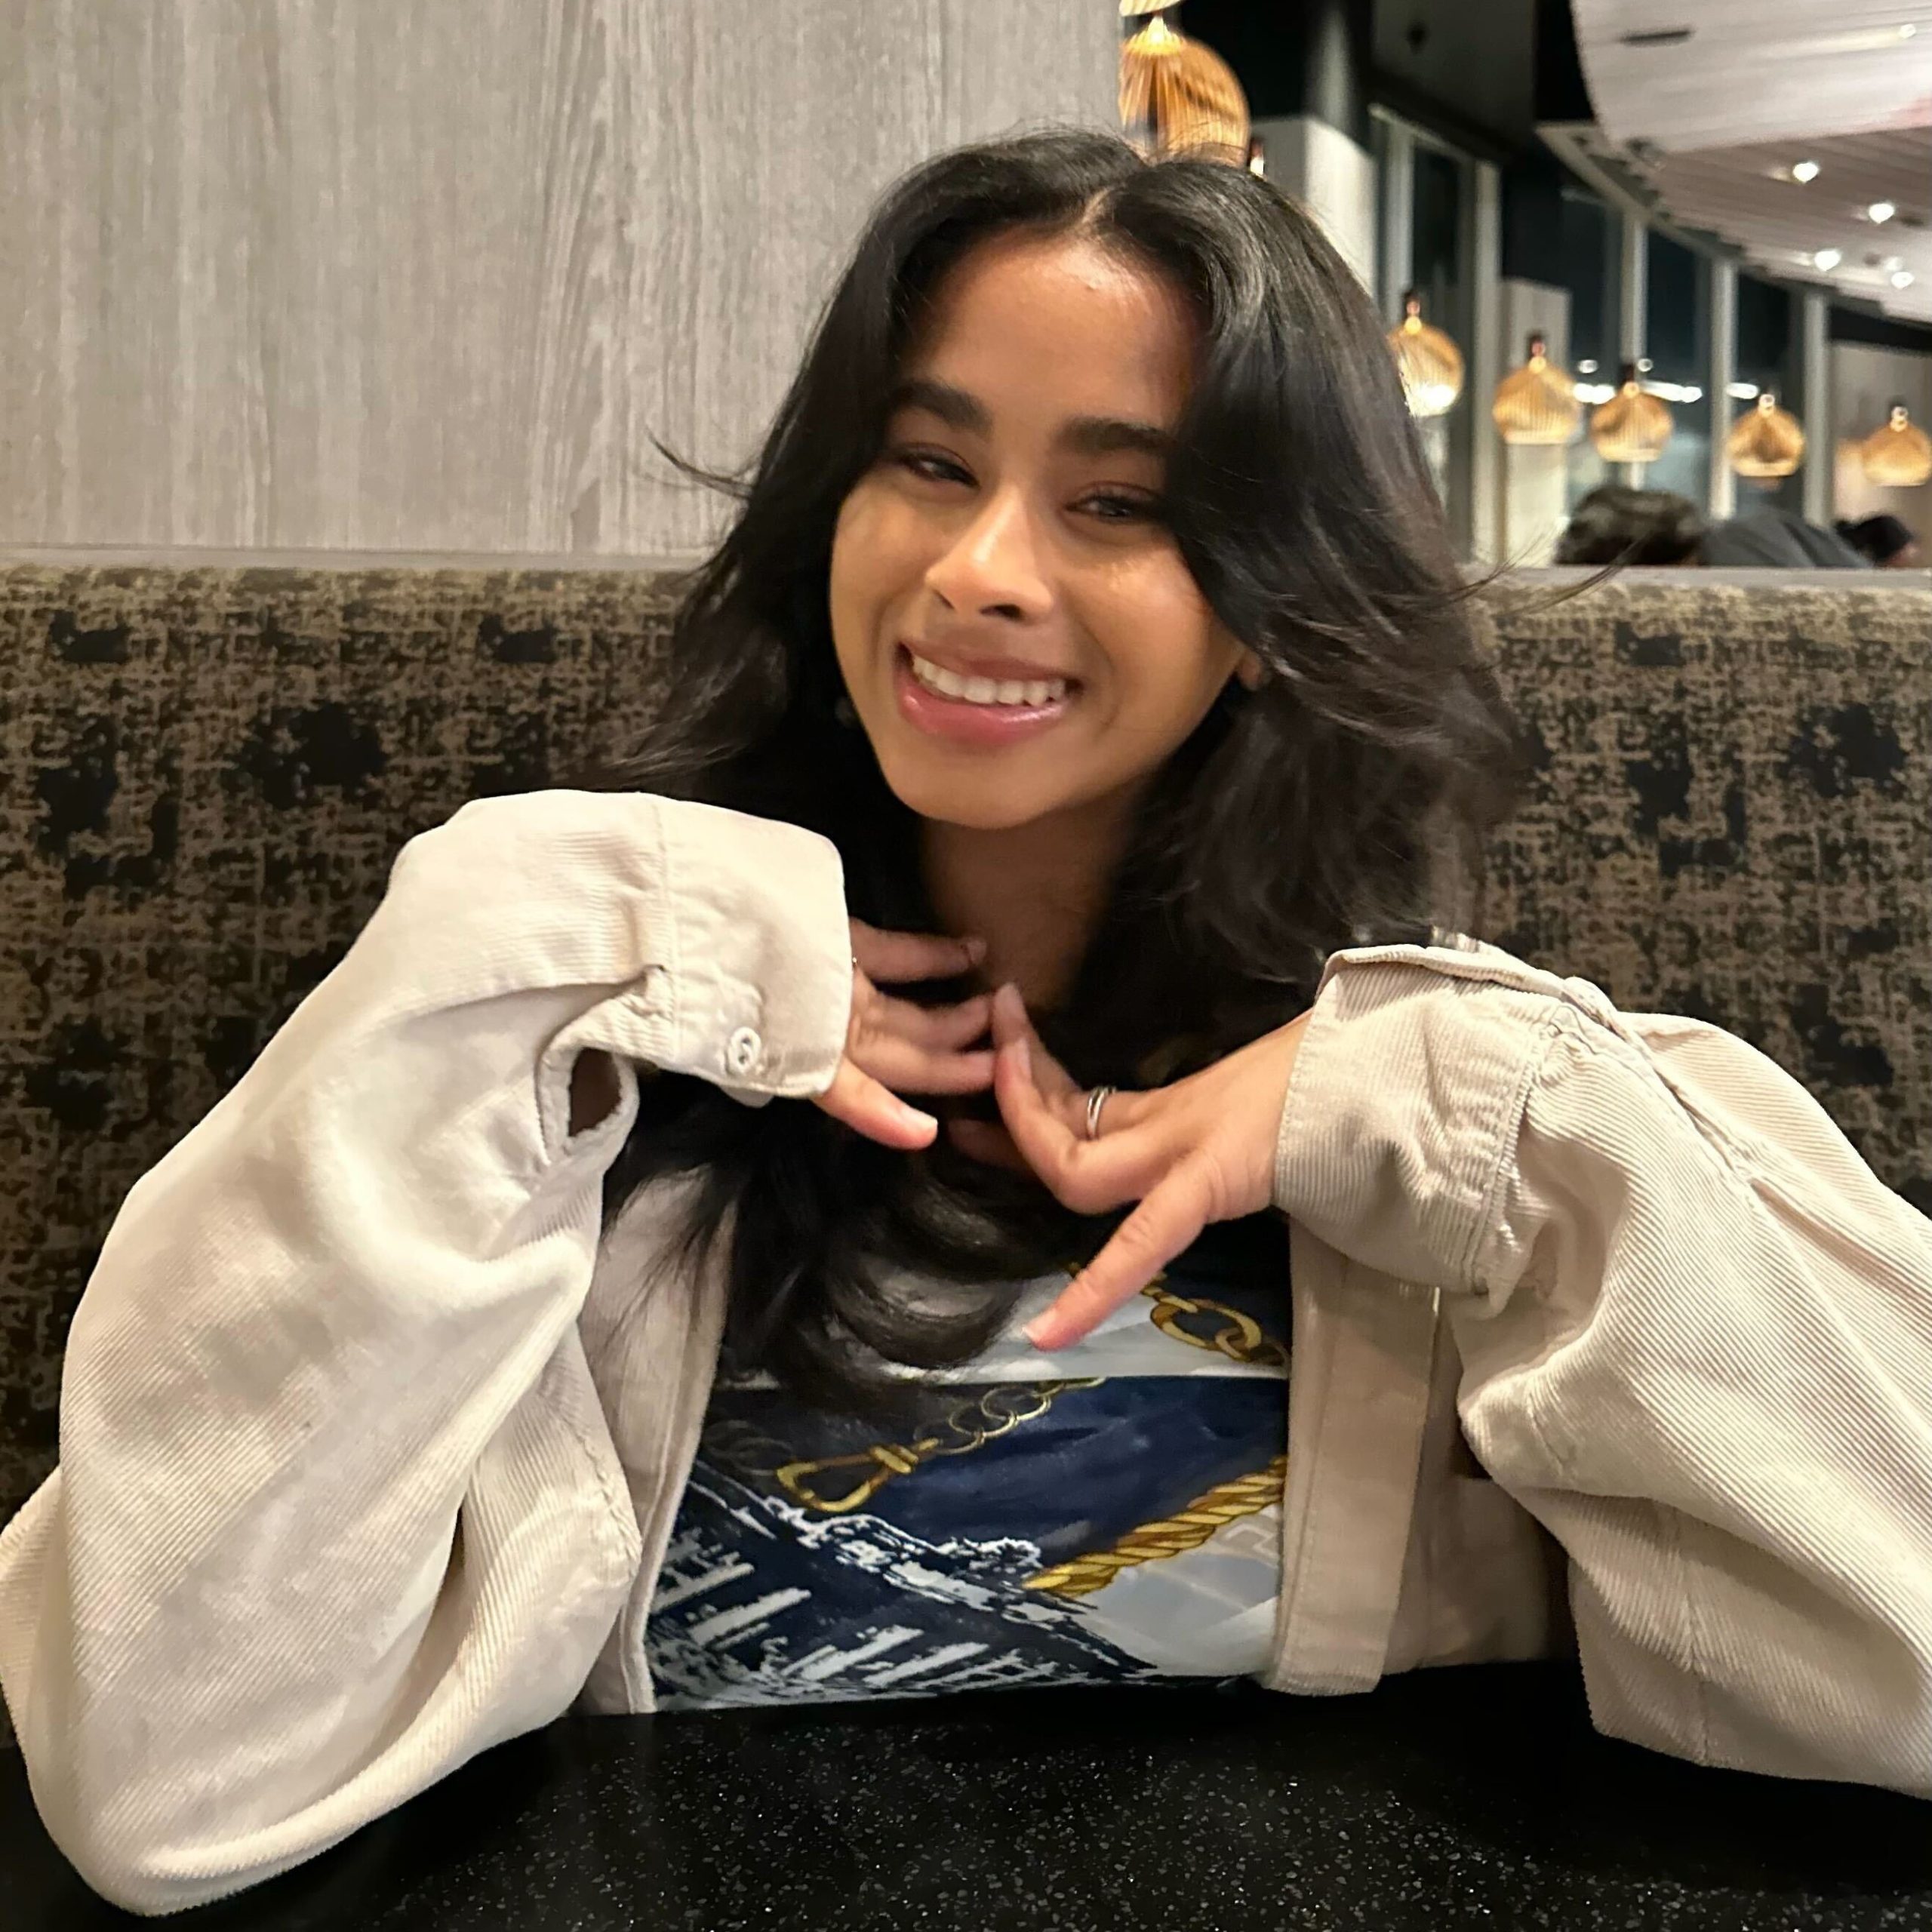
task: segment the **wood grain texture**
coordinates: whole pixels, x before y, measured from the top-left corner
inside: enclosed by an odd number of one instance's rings
[[[733,465],[752,453],[868,205],[907,165],[943,148],[1027,124],[1111,120],[1117,18],[1112,0],[9,0],[0,31],[0,543],[679,555],[700,548],[718,526],[718,503],[675,478],[651,448],[653,434],[702,463]]]

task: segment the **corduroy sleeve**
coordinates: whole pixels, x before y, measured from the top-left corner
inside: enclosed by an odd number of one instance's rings
[[[599,1240],[601,1179],[636,1115],[635,1061],[707,1077],[749,1103],[822,1091],[843,1051],[851,982],[842,878],[831,845],[798,829],[652,797],[552,792],[473,804],[404,850],[383,903],[352,949],[224,1099],[128,1196],[78,1309],[63,1367],[60,1466],[0,1536],[0,1672],[40,1810],[53,1837],[96,1890],[137,1912],[165,1913],[231,1892],[298,1864],[492,1744],[561,1713],[585,1680],[637,1567],[637,1524],[576,1328]],[[589,1048],[617,1058],[620,1103],[606,1119],[570,1137],[571,1063]]]
[[[1619,1012],[1595,986],[1540,973],[1494,949],[1394,947],[1335,955],[1291,1079],[1278,1152],[1277,1201],[1325,1241],[1372,1268],[1439,1286],[1463,1365],[1458,1407],[1468,1441],[1489,1472],[1565,1547],[1580,1654],[1595,1721],[1607,1733],[1697,1761],[1789,1777],[1869,1783],[1932,1795],[1932,1223],[1878,1180],[1811,1097],[1767,1057],[1725,1032],[1696,1020]]]

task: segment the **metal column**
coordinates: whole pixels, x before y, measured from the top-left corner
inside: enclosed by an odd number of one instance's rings
[[[1474,166],[1475,198],[1472,226],[1472,340],[1469,347],[1467,404],[1470,410],[1471,547],[1475,560],[1485,564],[1497,561],[1500,537],[1500,442],[1490,414],[1493,396],[1502,374],[1500,174],[1494,164],[1478,162]]]
[[[1729,393],[1729,386],[1736,378],[1737,273],[1734,264],[1727,260],[1711,263],[1709,358],[1706,380],[1711,401],[1712,430],[1706,508],[1713,522],[1735,515],[1735,478],[1724,452],[1725,439],[1738,405]]]
[[[1414,140],[1408,129],[1392,122],[1384,124],[1380,260],[1380,297],[1384,318],[1392,326],[1401,319],[1402,297],[1411,280],[1414,262],[1413,225]]]
[[[1821,526],[1830,525],[1833,510],[1835,443],[1832,434],[1829,335],[1829,297],[1823,291],[1813,289],[1803,294],[1800,323],[1801,418],[1807,441],[1806,457],[1802,470],[1802,514],[1807,521]]]
[[[1645,354],[1647,285],[1647,229],[1641,218],[1626,210],[1621,217],[1621,257],[1620,281],[1620,356],[1623,361],[1639,363]],[[1622,466],[1622,481],[1630,488],[1642,487],[1644,465],[1628,463]]]

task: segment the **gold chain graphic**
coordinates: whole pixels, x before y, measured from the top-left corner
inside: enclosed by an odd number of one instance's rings
[[[1223,1303],[1180,1295],[1165,1287],[1166,1276],[1160,1275],[1140,1292],[1155,1304],[1151,1318],[1164,1334],[1193,1347],[1220,1352],[1237,1363],[1285,1369],[1289,1357],[1284,1345],[1269,1337],[1250,1315]],[[1217,1319],[1222,1324],[1211,1335],[1197,1335],[1182,1325],[1185,1318],[1202,1316]]]
[[[1091,1595],[1106,1587],[1121,1571],[1197,1548],[1228,1524],[1260,1512],[1281,1499],[1288,1458],[1278,1456],[1265,1469],[1218,1485],[1189,1503],[1177,1515],[1135,1527],[1106,1550],[1086,1554],[1026,1579],[1024,1588],[1069,1598]]]
[[[706,1432],[705,1447],[745,1473],[770,1477],[799,1506],[819,1514],[841,1514],[860,1508],[888,1484],[937,1458],[968,1454],[1048,1412],[1060,1395],[1072,1389],[1097,1386],[1104,1377],[1061,1378],[1026,1385],[997,1385],[949,1412],[942,1426],[955,1440],[937,1434],[906,1443],[874,1443],[852,1453],[814,1460],[790,1459],[789,1450],[745,1423],[728,1420]],[[1280,1495],[1286,1459],[1278,1458],[1263,1470],[1220,1486],[1188,1506],[1180,1515],[1134,1530],[1110,1551],[1078,1558],[1029,1580],[1026,1587],[1075,1596],[1100,1589],[1121,1568],[1196,1546],[1223,1523],[1264,1509]],[[1162,1274],[1140,1292],[1154,1304],[1150,1318],[1163,1334],[1189,1346],[1220,1353],[1237,1363],[1285,1369],[1288,1352],[1246,1313],[1220,1303],[1183,1296],[1168,1289]],[[817,1479],[832,1472],[859,1472],[849,1485],[832,1496],[821,1492]],[[1204,1318],[1216,1324],[1211,1334],[1195,1334],[1183,1323]],[[1057,1580],[1076,1571],[1098,1579],[1077,1584]]]
[[[729,1421],[706,1432],[705,1447],[746,1473],[771,1476],[798,1505],[820,1514],[841,1514],[860,1507],[889,1482],[937,1458],[968,1454],[1047,1413],[1060,1395],[1070,1389],[1099,1386],[1100,1377],[1060,1379],[1021,1386],[998,1385],[951,1411],[942,1424],[956,1439],[936,1434],[904,1444],[875,1443],[855,1452],[816,1460],[771,1460],[789,1456],[787,1449],[744,1425]],[[863,1471],[847,1490],[831,1497],[820,1493],[816,1479],[831,1471]]]

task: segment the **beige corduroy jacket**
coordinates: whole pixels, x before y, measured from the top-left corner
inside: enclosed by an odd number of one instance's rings
[[[797,829],[654,798],[554,792],[472,804],[405,849],[371,924],[231,1093],[127,1198],[73,1323],[62,1392],[60,1467],[0,1535],[0,1677],[49,1830],[93,1886],[139,1912],[165,1912],[239,1889],[306,1860],[494,1743],[565,1712],[649,1710],[645,1620],[706,1406],[722,1318],[719,1284],[676,1261],[666,1193],[649,1190],[604,1231],[599,1181],[635,1115],[635,1063],[706,1076],[751,1104],[822,1091],[842,1048],[851,983],[841,872],[832,848]],[[1469,942],[1345,950],[1329,961],[1285,1097],[1275,1198],[1293,1223],[1289,1464],[1273,1688],[1340,1694],[1412,1666],[1575,1650],[1601,1729],[1700,1762],[1932,1792],[1932,1223],[1878,1183],[1804,1089],[1749,1046],[1701,1022],[1618,1012],[1598,990]],[[624,1061],[616,1112],[571,1137],[570,1069],[592,1046]]]

